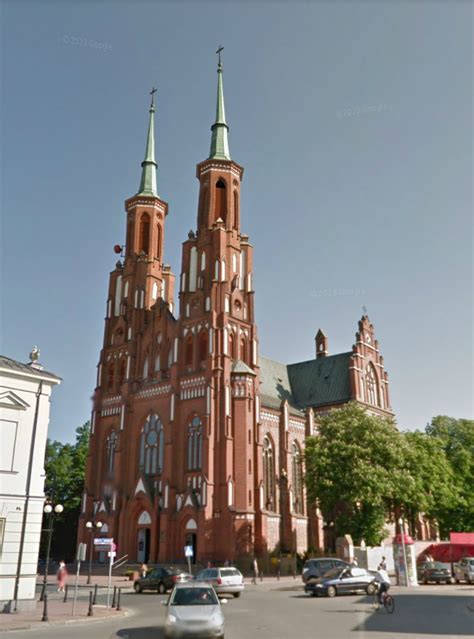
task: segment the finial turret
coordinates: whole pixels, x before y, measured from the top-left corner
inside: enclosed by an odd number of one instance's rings
[[[156,176],[157,164],[155,160],[154,131],[154,122],[155,104],[154,97],[157,90],[153,87],[150,92],[151,98],[151,103],[149,113],[150,114],[145,156],[144,160],[141,165],[142,167],[142,173],[140,186],[138,194],[139,195],[157,196],[157,181]]]
[[[229,128],[226,122],[224,101],[223,84],[223,69],[222,65],[221,54],[224,48],[223,46],[219,46],[216,52],[218,55],[218,65],[217,69],[218,77],[216,116],[215,122],[211,128],[212,134],[209,159],[216,159],[231,160],[230,156],[228,138],[228,132]]]

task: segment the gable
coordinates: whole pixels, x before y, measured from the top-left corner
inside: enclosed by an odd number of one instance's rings
[[[0,393],[0,407],[4,408],[8,408],[18,410],[26,410],[30,405],[14,392],[10,390]]]

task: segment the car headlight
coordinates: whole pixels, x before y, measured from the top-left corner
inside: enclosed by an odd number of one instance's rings
[[[171,614],[169,616],[168,614],[167,623],[170,624],[175,624],[177,621],[177,617]]]

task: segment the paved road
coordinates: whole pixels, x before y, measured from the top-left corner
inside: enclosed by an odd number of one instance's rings
[[[284,585],[273,583],[247,587],[241,599],[230,599],[224,610],[226,621],[226,639],[252,639],[258,637],[264,639],[283,639],[296,637],[300,639],[396,639],[428,639],[440,637],[465,638],[474,634],[474,586],[426,586],[408,592],[393,587],[392,591],[396,600],[396,611],[391,616],[382,611],[373,611],[369,597],[357,595],[340,596],[333,599],[308,597],[292,583]],[[20,639],[31,639],[31,633],[35,632],[35,639],[61,639],[65,637],[73,639],[161,639],[165,610],[160,602],[166,598],[153,593],[135,594],[129,593],[122,596],[122,604],[131,610],[128,617],[105,622],[99,621],[85,625],[39,628],[28,631],[17,631],[10,636]]]

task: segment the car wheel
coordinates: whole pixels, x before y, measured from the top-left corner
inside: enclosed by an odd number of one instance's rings
[[[459,584],[460,582],[460,580],[456,578],[455,581],[456,584]]]
[[[466,583],[473,584],[474,584],[474,579],[468,578],[470,579],[465,580],[468,582]]]
[[[234,598],[239,598],[241,596],[241,592],[237,592],[233,594]]]
[[[423,577],[423,584],[426,585],[428,584],[428,579],[425,577]]]
[[[371,596],[375,593],[376,589],[376,587],[373,583],[369,583],[366,588],[366,591],[367,595]]]
[[[158,586],[158,593],[163,595],[164,594],[165,594],[167,589],[166,588],[165,584],[162,582],[160,582]]]
[[[134,592],[138,594],[142,592],[142,589],[139,583],[135,583],[134,586]]]
[[[331,598],[335,597],[337,595],[337,591],[335,587],[333,586],[328,586],[327,591],[327,596]]]

